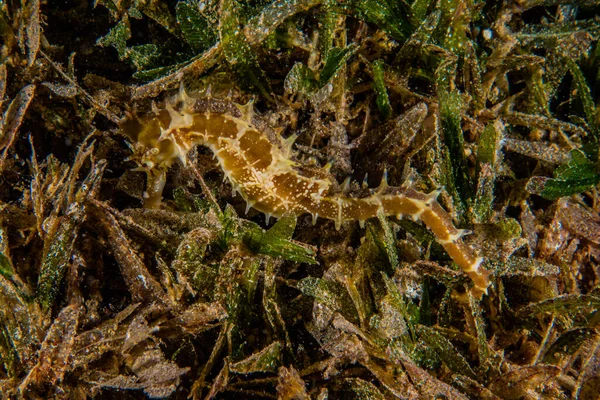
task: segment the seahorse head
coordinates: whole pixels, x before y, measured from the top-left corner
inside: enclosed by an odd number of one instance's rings
[[[160,108],[153,106],[151,111],[147,113],[129,113],[119,124],[121,130],[129,139],[129,145],[133,152],[129,159],[137,163],[137,169],[148,172],[160,170],[165,172],[179,157],[185,164],[185,157],[188,149],[182,149],[180,144],[172,134],[180,129],[188,127],[192,124],[192,116],[184,111],[180,111],[175,108],[179,99],[166,100],[164,106]]]

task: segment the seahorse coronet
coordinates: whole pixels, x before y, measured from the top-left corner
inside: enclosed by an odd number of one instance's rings
[[[279,218],[285,215],[311,214],[313,225],[320,218],[333,220],[337,230],[345,221],[359,221],[362,228],[365,221],[381,213],[399,218],[408,217],[425,224],[454,261],[473,282],[472,294],[479,298],[486,292],[489,285],[489,272],[480,267],[484,259],[475,256],[473,250],[461,240],[470,231],[454,228],[451,217],[436,200],[444,189],[439,188],[427,194],[405,187],[389,187],[385,172],[378,188],[368,190],[367,197],[352,197],[346,194],[350,180],[339,186],[327,172],[321,173],[300,170],[299,165],[290,158],[295,136],[284,139],[254,112],[253,102],[240,105],[231,101],[214,98],[207,90],[201,98],[191,97],[183,88],[178,95],[160,105],[153,104],[151,113],[139,116],[130,116],[121,123],[121,128],[132,140],[134,153],[131,157],[147,175],[148,180],[144,206],[152,208],[160,206],[167,171],[178,158],[185,166],[189,151],[199,144],[208,147],[213,153],[231,186],[233,193],[239,192],[247,204],[246,214],[252,207],[265,214],[266,222],[271,217]],[[366,177],[361,186],[364,191],[368,188]]]

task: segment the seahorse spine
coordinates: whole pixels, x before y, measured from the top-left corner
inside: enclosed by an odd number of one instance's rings
[[[164,108],[154,108],[152,114],[139,118],[129,118],[121,124],[124,131],[135,140],[133,158],[148,175],[146,207],[159,207],[168,168],[178,159],[185,165],[188,153],[194,146],[203,145],[211,149],[227,179],[231,182],[234,192],[239,192],[247,203],[247,210],[252,207],[264,213],[267,217],[274,216],[311,214],[315,223],[318,217],[333,220],[338,230],[344,221],[358,221],[362,223],[380,213],[400,218],[409,217],[416,221],[420,220],[430,229],[450,256],[472,280],[474,284],[472,292],[478,299],[486,292],[489,285],[489,272],[481,268],[482,258],[476,257],[471,248],[461,240],[467,231],[455,228],[449,215],[437,201],[439,191],[427,194],[410,189],[388,187],[385,180],[379,188],[366,197],[356,198],[333,192],[334,182],[329,179],[300,173],[295,163],[288,157],[292,143],[276,134],[252,112],[252,106],[240,106],[231,102],[210,98],[192,99],[182,91],[175,101],[165,103]]]

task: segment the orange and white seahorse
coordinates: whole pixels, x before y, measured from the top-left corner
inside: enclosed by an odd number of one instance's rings
[[[398,217],[409,217],[423,222],[431,231],[450,256],[473,281],[472,294],[479,298],[486,292],[489,285],[489,271],[481,268],[482,258],[476,257],[471,248],[460,239],[467,232],[454,227],[450,216],[437,201],[439,190],[428,195],[411,189],[382,186],[378,191],[371,191],[368,197],[356,198],[335,192],[336,183],[326,177],[301,171],[290,158],[292,140],[283,139],[253,113],[252,105],[241,106],[229,101],[216,99],[209,96],[202,98],[191,98],[182,90],[176,99],[164,102],[164,108],[154,107],[152,113],[144,116],[128,118],[121,123],[121,129],[134,140],[134,154],[132,158],[148,175],[146,207],[159,207],[168,168],[178,159],[185,165],[188,152],[196,145],[207,146],[214,154],[226,178],[230,181],[234,191],[240,192],[247,203],[247,208],[253,207],[269,216],[280,217],[286,214],[296,215],[311,214],[314,222],[319,217],[333,220],[338,230],[343,221],[364,221],[381,213]]]

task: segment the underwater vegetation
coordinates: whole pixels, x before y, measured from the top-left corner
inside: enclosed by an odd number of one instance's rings
[[[600,1],[351,0],[61,1],[0,1],[0,397],[10,399],[160,398],[399,399],[596,399],[600,390],[600,61]],[[294,180],[263,179],[269,157]],[[403,212],[391,213],[377,207],[392,197],[405,196]],[[195,136],[191,129],[212,120],[210,136]],[[254,193],[277,194],[278,204]],[[433,219],[444,221],[445,233],[434,227]],[[461,265],[460,257],[479,260]]]

